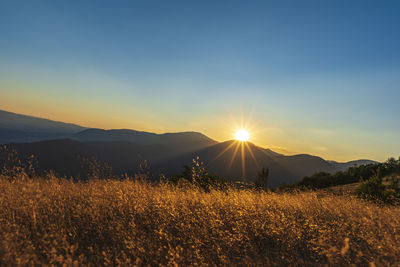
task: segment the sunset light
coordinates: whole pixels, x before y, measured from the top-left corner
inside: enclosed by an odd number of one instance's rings
[[[107,265],[256,266],[400,266],[400,89],[400,1],[270,1],[164,1],[67,1],[0,0],[0,129],[0,266],[41,266],[56,265],[99,266]]]
[[[235,139],[239,141],[248,141],[249,139],[249,135],[248,131],[244,129],[241,129],[237,131],[235,135]]]

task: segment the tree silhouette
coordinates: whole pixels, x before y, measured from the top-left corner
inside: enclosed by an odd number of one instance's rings
[[[269,169],[263,167],[258,173],[256,178],[255,183],[256,188],[265,190],[267,189],[267,185],[269,174]]]

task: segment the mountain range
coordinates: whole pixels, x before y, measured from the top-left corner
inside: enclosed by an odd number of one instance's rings
[[[194,158],[199,157],[199,161],[204,162],[206,169],[210,172],[232,180],[247,181],[253,181],[261,167],[267,167],[270,172],[269,186],[274,187],[284,183],[291,183],[311,174],[322,171],[331,173],[343,170],[355,165],[375,163],[369,160],[360,160],[343,163],[325,160],[319,157],[305,154],[287,156],[255,145],[250,142],[242,142],[234,141],[218,142],[198,132],[185,132],[160,134],[124,129],[107,130],[82,127],[78,125],[60,122],[3,111],[0,111],[0,142],[17,151],[23,160],[33,153],[38,159],[38,170],[43,171],[51,169],[62,175],[73,176],[79,171],[81,163],[78,157],[94,157],[101,161],[109,164],[117,174],[124,173],[132,174],[139,171],[141,164],[146,161],[149,166],[149,170],[155,177],[162,173],[166,175],[180,174],[184,165],[191,165]]]
[[[124,129],[112,130],[94,129],[87,129],[69,136],[72,139],[83,142],[94,141],[103,141],[107,142],[124,141],[142,145],[146,145],[159,144],[168,147],[173,152],[177,154],[197,150],[217,143],[217,142],[202,134],[197,132],[188,132],[168,133],[160,134]]]
[[[73,124],[66,123],[30,116],[0,110],[0,144],[28,142],[32,142],[51,139],[66,137],[70,135],[87,129],[88,128]]]

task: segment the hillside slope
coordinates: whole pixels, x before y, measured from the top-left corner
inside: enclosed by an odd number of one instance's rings
[[[53,170],[62,175],[76,175],[82,169],[82,163],[77,156],[88,158],[94,157],[102,162],[107,163],[112,167],[115,174],[127,173],[132,174],[139,171],[139,165],[146,161],[148,169],[156,180],[161,173],[167,176],[181,174],[184,165],[192,166],[194,158],[199,157],[199,161],[204,163],[208,172],[216,174],[229,180],[236,181],[253,182],[262,167],[269,168],[269,186],[273,187],[298,181],[304,177],[319,172],[325,172],[334,173],[339,170],[335,166],[319,157],[306,155],[285,156],[257,146],[249,142],[245,143],[234,141],[228,141],[209,146],[195,151],[185,152],[163,144],[147,144],[143,145],[125,141],[89,141],[85,142],[69,139],[59,139],[57,140],[49,140],[31,143],[21,143],[9,144],[8,148],[17,150],[23,160],[32,154],[36,156],[39,163],[38,167],[40,171]]]
[[[0,144],[3,144],[15,142],[19,143],[22,142],[32,142],[49,139],[60,138],[76,133],[87,128],[78,125],[45,119],[36,117],[13,113],[11,112],[0,110]]]
[[[32,143],[17,143],[8,145],[9,150],[16,150],[22,160],[26,160],[32,153],[37,158],[38,164],[37,169],[41,171],[53,170],[60,175],[75,176],[82,171],[83,165],[81,158],[89,158],[94,157],[103,163],[108,163],[113,169],[115,174],[119,174],[128,173],[132,174],[139,171],[139,166],[146,160],[149,166],[153,163],[172,154],[170,149],[161,145],[139,145],[128,142],[117,141],[115,142],[81,142],[69,139],[61,139],[59,140],[51,140]]]
[[[82,131],[71,136],[72,139],[85,142],[90,141],[125,141],[141,145],[157,144],[169,147],[173,151],[177,153],[183,153],[200,149],[217,143],[217,142],[202,134],[197,132],[189,132],[167,133],[161,134],[125,129],[115,129],[111,130],[97,129],[92,128]]]
[[[270,177],[268,185],[272,187],[285,183],[290,183],[298,180],[305,176],[320,171],[336,172],[336,168],[321,158],[308,155],[285,156],[257,146],[249,142],[243,143],[232,140],[220,143],[206,148],[173,158],[168,159],[156,166],[160,172],[165,172],[169,174],[179,173],[182,169],[182,165],[191,165],[193,158],[199,157],[199,160],[204,163],[208,171],[230,179],[235,180],[251,182],[257,177],[257,172],[263,167],[268,168]]]

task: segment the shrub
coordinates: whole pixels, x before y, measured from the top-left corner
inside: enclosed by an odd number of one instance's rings
[[[228,185],[225,180],[221,177],[215,174],[210,174],[206,169],[203,162],[200,161],[199,157],[195,157],[192,162],[192,167],[185,165],[181,174],[172,176],[169,179],[169,181],[176,185],[181,184],[186,184],[181,180],[188,182],[192,185],[208,192],[212,189],[217,189],[219,190],[226,189]]]
[[[385,199],[385,187],[382,182],[382,177],[380,169],[378,169],[377,173],[370,178],[366,180],[361,182],[359,186],[356,190],[356,194],[364,198],[375,200],[384,201]]]
[[[18,179],[23,180],[36,177],[37,175],[36,170],[38,162],[35,156],[31,154],[24,162],[20,159],[17,151],[10,148],[6,146],[0,146],[0,177],[7,180],[14,181]]]
[[[399,179],[394,175],[390,176],[386,178],[386,183],[384,183],[380,169],[378,169],[377,173],[367,180],[361,182],[359,186],[356,190],[356,194],[361,197],[372,200],[387,203],[393,203],[391,204],[399,203],[400,198],[400,194]]]

